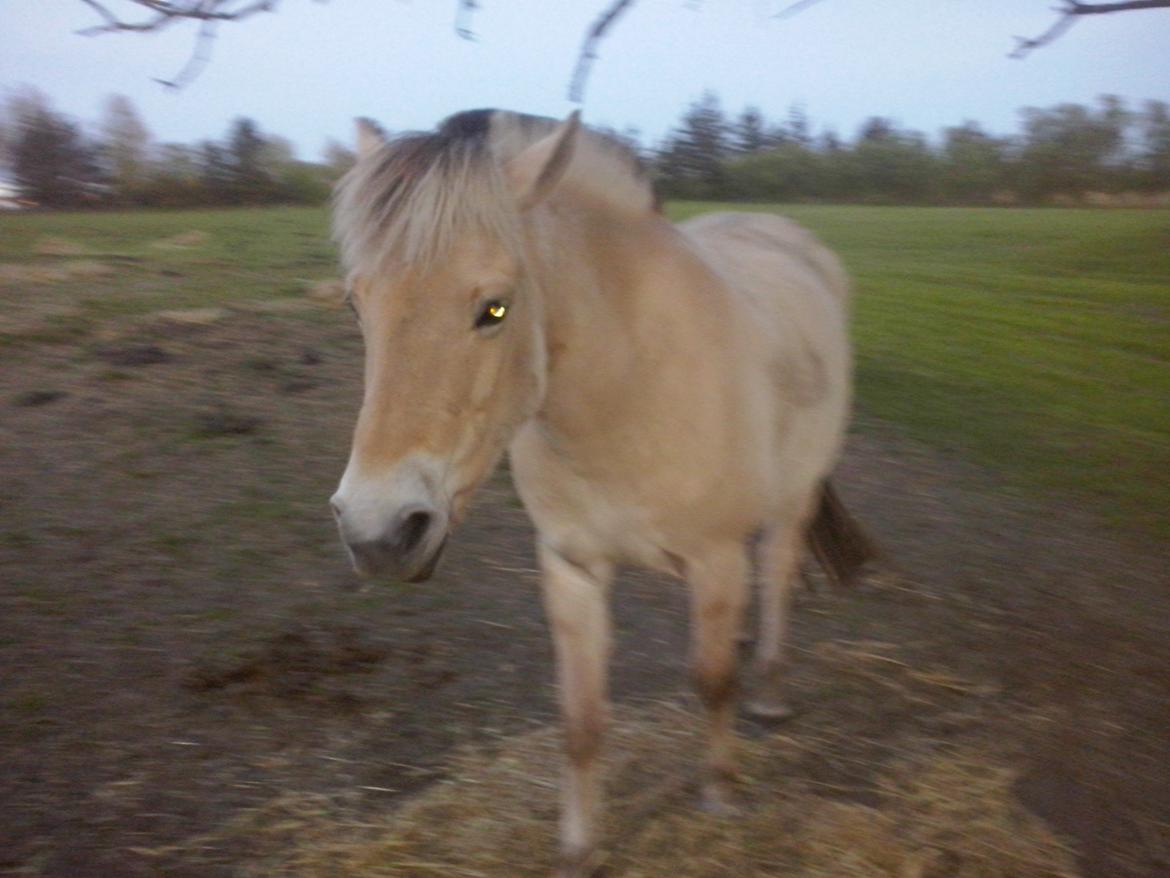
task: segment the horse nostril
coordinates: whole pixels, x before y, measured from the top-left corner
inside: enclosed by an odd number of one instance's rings
[[[416,511],[407,516],[400,527],[396,541],[403,555],[407,555],[417,547],[424,537],[429,529],[432,517],[430,513],[422,511]]]
[[[329,505],[331,509],[333,514],[336,518],[340,518],[342,513],[341,507],[339,503],[335,500],[330,500]]]

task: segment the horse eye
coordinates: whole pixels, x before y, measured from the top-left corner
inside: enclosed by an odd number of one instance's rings
[[[505,317],[508,311],[508,305],[498,300],[492,300],[487,303],[475,321],[474,328],[479,329],[489,328],[497,325],[501,323]]]

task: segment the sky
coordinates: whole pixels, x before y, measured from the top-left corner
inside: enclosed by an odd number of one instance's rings
[[[1055,20],[1051,0],[824,0],[789,18],[774,17],[791,0],[638,0],[602,44],[588,86],[583,112],[586,122],[639,130],[644,143],[655,143],[667,133],[688,104],[713,89],[731,115],[752,104],[780,122],[794,103],[802,107],[814,125],[851,138],[865,118],[878,114],[933,136],[943,127],[973,118],[997,134],[1016,131],[1020,107],[1091,101],[1099,94],[1117,94],[1135,104],[1150,99],[1170,100],[1170,9],[1097,16],[1080,21],[1062,39],[1019,60],[1007,59],[1015,35],[1036,36]],[[157,141],[186,142],[222,137],[234,116],[252,116],[265,131],[291,139],[301,158],[317,159],[328,138],[350,142],[354,117],[371,116],[393,131],[427,129],[451,112],[478,107],[495,107],[561,117],[576,107],[567,99],[568,81],[585,31],[609,0],[481,0],[472,22],[474,42],[455,36],[455,0],[283,0],[277,12],[222,26],[203,75],[180,91],[166,90],[153,80],[175,76],[190,55],[195,31],[187,25],[159,34],[78,35],[76,31],[98,21],[81,0],[0,0],[0,89],[32,85],[49,95],[57,110],[94,124],[108,95],[122,93],[134,102]],[[109,6],[137,18],[126,0],[107,0]]]

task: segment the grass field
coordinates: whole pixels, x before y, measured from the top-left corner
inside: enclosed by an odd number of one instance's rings
[[[1170,211],[946,209],[816,206],[750,207],[782,212],[807,225],[842,255],[857,285],[858,403],[863,412],[902,426],[909,434],[996,468],[1020,484],[1069,492],[1093,504],[1115,522],[1170,534],[1170,314]],[[99,319],[157,309],[205,306],[302,294],[308,285],[335,272],[325,212],[314,208],[0,216],[0,264],[30,293],[8,303],[0,330],[27,315],[39,321],[33,338],[78,330]],[[677,219],[727,205],[673,204],[669,213]],[[31,336],[7,333],[0,341],[20,345]]]
[[[33,875],[198,878],[336,875],[547,875],[556,829],[556,697],[531,527],[503,471],[487,481],[430,583],[357,582],[344,557],[328,509],[361,398],[362,339],[351,317],[321,283],[338,277],[324,209],[0,215],[0,765],[0,871]],[[838,471],[852,508],[888,556],[860,589],[807,588],[795,597],[788,690],[797,715],[778,729],[743,727],[745,821],[713,821],[692,809],[698,705],[687,699],[688,595],[668,579],[627,571],[615,588],[610,871],[615,878],[771,874],[824,878],[978,875],[982,878],[1164,878],[1170,757],[1167,559],[1167,334],[1170,213],[798,207],[788,210],[841,252],[856,280],[860,417]],[[1117,519],[1121,533],[1100,527],[1099,511]],[[673,205],[676,217],[711,206]]]
[[[1133,520],[1170,535],[1170,244],[1170,212],[1158,211],[1030,210],[788,206],[773,208],[805,224],[842,255],[858,288],[855,323],[859,407],[868,413],[904,426],[910,434],[993,466],[1025,484],[1076,491],[1120,523]],[[711,205],[683,204],[671,210],[677,219],[710,209]]]

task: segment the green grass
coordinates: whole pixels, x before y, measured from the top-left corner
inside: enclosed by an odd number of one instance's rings
[[[1034,210],[793,206],[754,208],[780,211],[810,228],[843,257],[855,281],[858,402],[862,411],[902,425],[911,435],[996,467],[1018,483],[1077,492],[1119,522],[1136,522],[1170,536],[1170,244],[1170,211]],[[670,212],[677,219],[712,209],[714,205],[676,204]]]
[[[911,435],[997,468],[1015,482],[1079,495],[1116,519],[1170,534],[1170,211],[1037,210],[678,204],[669,209],[675,219],[718,208],[780,211],[805,224],[842,255],[857,285],[855,324],[859,407],[868,414],[896,423]],[[0,263],[59,265],[78,258],[113,265],[114,274],[26,288],[0,281],[0,299],[18,309],[29,295],[82,307],[81,312],[47,316],[39,333],[24,335],[24,343],[62,343],[91,323],[164,308],[228,305],[303,294],[307,282],[337,275],[334,250],[328,241],[326,212],[318,207],[79,214],[9,214],[0,216]],[[57,257],[35,253],[44,238],[61,238],[83,247],[85,256]],[[164,246],[168,238],[193,232],[206,236],[200,244],[182,248]]]
[[[16,213],[0,216],[0,263],[53,266],[95,261],[114,268],[110,277],[76,278],[58,286],[87,292],[73,300],[89,318],[106,319],[156,310],[230,305],[274,297],[303,295],[308,282],[338,276],[335,251],[329,240],[327,214],[323,208],[281,207],[226,210],[150,210],[98,213]],[[61,257],[37,252],[47,239],[62,239],[83,249],[83,255]],[[198,232],[202,236],[196,243],[175,245],[171,239]],[[36,285],[44,292],[49,285]]]

